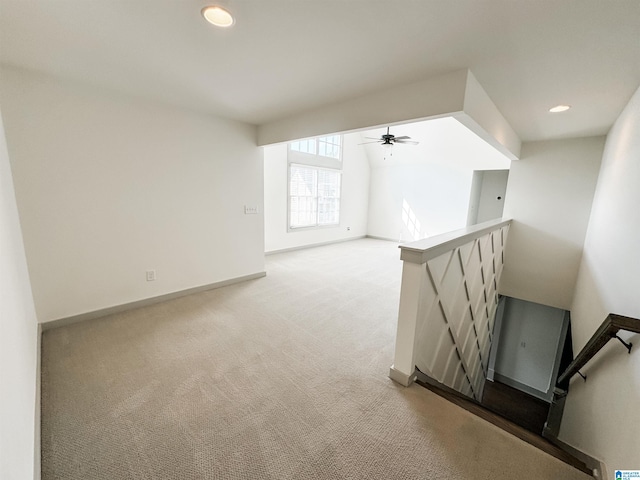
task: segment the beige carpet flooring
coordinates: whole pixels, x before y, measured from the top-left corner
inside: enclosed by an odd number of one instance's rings
[[[43,479],[449,479],[585,479],[590,478],[420,387],[402,388],[386,377],[392,362],[401,268],[397,246],[389,242],[367,239],[267,257],[267,277],[87,322],[46,331],[42,342],[42,461]]]

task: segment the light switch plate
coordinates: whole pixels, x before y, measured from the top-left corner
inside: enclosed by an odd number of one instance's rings
[[[244,209],[245,214],[257,214],[258,212],[258,207],[256,206],[250,206],[246,205],[245,204]]]

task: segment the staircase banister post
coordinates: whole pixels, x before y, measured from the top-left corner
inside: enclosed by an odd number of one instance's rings
[[[415,362],[416,332],[421,312],[420,308],[423,285],[426,280],[426,270],[423,264],[414,263],[405,261],[403,265],[402,279],[395,349],[394,363],[390,369],[389,377],[406,387],[415,381]]]

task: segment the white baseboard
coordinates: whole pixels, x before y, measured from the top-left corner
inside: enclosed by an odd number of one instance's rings
[[[280,249],[265,251],[266,256],[306,249],[347,242],[355,240],[362,239],[367,237],[366,235],[357,236],[328,241],[302,245]]]
[[[167,301],[173,299],[200,292],[223,287],[234,284],[266,276],[266,272],[263,271],[222,281],[178,291],[128,303],[105,308],[72,316],[41,323],[42,331],[46,331],[55,328],[102,317]]]
[[[398,370],[392,365],[389,371],[389,378],[397,383],[406,387],[410,385],[416,380],[416,376],[415,371],[408,375]]]
[[[380,240],[393,242],[399,244],[402,242],[399,239],[395,238],[391,238],[379,236],[370,235],[366,235],[366,238],[368,238]]]

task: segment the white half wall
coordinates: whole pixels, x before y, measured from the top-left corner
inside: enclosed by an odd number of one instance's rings
[[[640,147],[640,88],[634,95],[608,134],[584,247],[572,309],[572,328],[574,352],[579,352],[609,312],[640,319],[640,304],[638,295],[640,291]],[[572,381],[566,403],[559,438],[571,445],[605,462],[611,476],[614,469],[635,469],[640,468],[640,369],[640,336],[621,331],[619,336],[634,343],[631,355],[615,340],[610,342],[581,370],[589,376],[586,383],[578,377]]]
[[[0,406],[0,479],[32,479],[37,473],[36,450],[36,417],[38,410],[36,392],[37,360],[37,322],[28,273],[9,159],[2,120],[0,115]]]
[[[0,96],[35,303],[39,321],[45,322],[264,271],[263,206],[263,165],[261,149],[256,146],[256,127],[145,101],[79,84],[69,83],[9,67],[2,72]],[[259,207],[257,215],[244,215],[244,205]],[[146,282],[146,270],[156,270],[157,281]]]
[[[473,171],[469,169],[457,169],[437,163],[426,163],[421,165],[400,164],[390,160],[388,166],[371,169],[371,177],[369,205],[368,235],[404,242],[409,242],[466,227],[467,217]]]
[[[360,134],[344,134],[343,139],[343,157],[342,184],[340,208],[340,225],[335,227],[325,227],[313,229],[303,229],[287,232],[288,183],[287,143],[264,147],[264,196],[265,252],[270,252],[361,237],[367,235],[367,218],[369,191],[369,165],[365,150],[357,144],[361,142]]]
[[[503,217],[513,219],[506,251],[505,269],[499,288],[501,294],[567,310],[571,308],[572,299],[604,145],[605,137],[591,137],[574,139],[523,143],[520,161],[512,162],[510,170]]]

